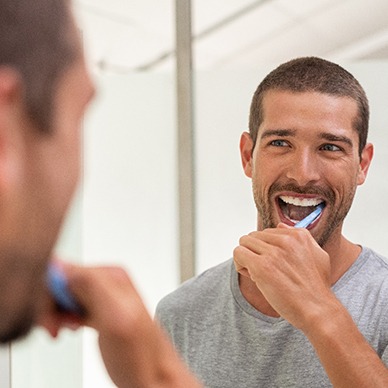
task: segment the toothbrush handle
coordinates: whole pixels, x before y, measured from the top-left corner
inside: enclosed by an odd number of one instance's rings
[[[71,293],[68,287],[68,282],[66,276],[60,267],[54,264],[50,264],[47,275],[47,281],[48,287],[55,301],[57,306],[60,311],[65,312],[71,313],[82,316],[84,313],[83,309],[75,299]]]
[[[303,219],[297,223],[296,223],[294,227],[297,228],[305,228],[309,226],[321,213],[325,205],[321,204],[319,205],[318,205],[316,209],[311,213]]]

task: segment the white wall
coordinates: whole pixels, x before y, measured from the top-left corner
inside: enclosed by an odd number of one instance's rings
[[[176,171],[174,93],[174,87],[171,76],[167,75],[101,75],[96,78],[100,94],[86,121],[85,144],[85,162],[83,232],[84,263],[110,263],[124,266],[133,277],[152,315],[158,299],[178,285],[177,255],[177,219],[175,175]],[[111,387],[103,369],[95,365],[101,365],[94,332],[87,331],[84,342],[84,388]]]
[[[85,164],[83,222],[83,250],[86,262],[102,262],[122,265],[129,270],[138,284],[150,309],[153,310],[158,299],[163,294],[176,286],[178,277],[176,262],[177,244],[176,240],[177,230],[176,184],[175,177],[176,170],[175,137],[174,87],[170,75],[103,75],[96,78],[99,95],[86,119],[85,126]]]
[[[386,205],[388,197],[388,113],[387,105],[388,91],[388,81],[387,62],[365,62],[347,66],[364,86],[370,102],[371,114],[369,137],[369,141],[375,145],[375,156],[366,181],[364,185],[359,187],[353,206],[350,212],[345,225],[345,235],[355,242],[369,246],[379,252],[388,257],[388,246],[387,242],[388,232],[388,209]]]
[[[251,192],[251,181],[245,177],[241,166],[239,150],[240,134],[248,129],[248,119],[250,100],[257,85],[272,67],[259,67],[257,72],[209,72],[197,74],[195,95],[196,123],[196,157],[197,169],[196,178],[197,200],[197,248],[198,252],[197,267],[199,272],[228,259],[232,256],[233,249],[238,243],[240,236],[256,228],[256,214]]]
[[[9,346],[4,346],[0,347],[0,387],[6,388],[10,388],[10,383],[11,379],[10,372],[10,350]]]

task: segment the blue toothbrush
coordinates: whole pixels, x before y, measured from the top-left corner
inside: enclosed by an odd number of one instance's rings
[[[315,210],[303,219],[295,224],[294,228],[305,228],[309,226],[312,222],[316,220],[319,215],[320,215],[322,211],[325,206],[324,203],[320,203]]]
[[[47,276],[47,281],[48,287],[56,303],[59,310],[63,312],[72,313],[80,316],[84,315],[84,310],[82,308],[71,294],[68,287],[68,282],[64,272],[60,267],[52,263],[49,266]]]

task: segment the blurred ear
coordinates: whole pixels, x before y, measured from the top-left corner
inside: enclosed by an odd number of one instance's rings
[[[240,139],[240,152],[243,168],[246,176],[250,178],[252,177],[252,167],[253,145],[253,141],[249,133],[247,132],[243,132]]]
[[[373,157],[374,151],[373,145],[371,143],[367,143],[362,151],[360,163],[357,181],[357,185],[361,185],[365,182],[368,171]]]
[[[23,121],[23,111],[21,79],[18,73],[13,69],[5,67],[0,67],[0,190],[3,190],[4,185],[9,185],[18,172],[20,165],[20,158],[22,150],[22,136],[24,131],[22,123]]]

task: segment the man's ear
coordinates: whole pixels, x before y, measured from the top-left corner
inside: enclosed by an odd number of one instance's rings
[[[362,185],[365,182],[368,171],[373,157],[374,152],[374,148],[372,144],[371,143],[367,143],[364,148],[361,154],[361,156],[358,175],[357,182],[358,185]]]
[[[243,132],[240,139],[240,152],[243,168],[246,176],[250,178],[252,177],[252,167],[253,145],[253,141],[249,133],[247,132]]]
[[[14,180],[18,173],[20,166],[20,159],[23,147],[23,133],[24,129],[22,124],[23,120],[22,115],[23,111],[22,94],[22,88],[21,79],[18,72],[12,69],[5,67],[0,67],[0,190],[4,189],[4,185],[8,185]]]

